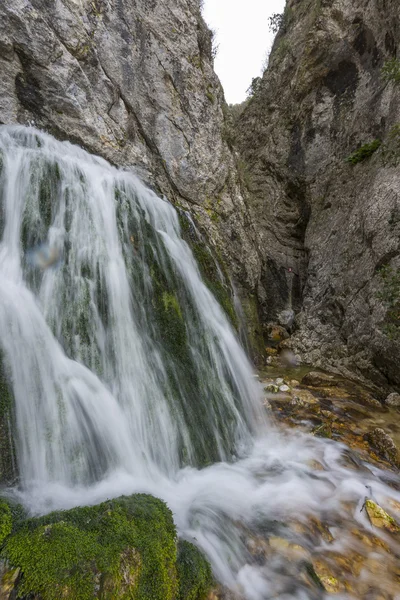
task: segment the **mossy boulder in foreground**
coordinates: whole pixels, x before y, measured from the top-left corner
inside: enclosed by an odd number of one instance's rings
[[[5,590],[10,594],[9,573],[18,573],[12,593],[21,598],[34,596],[43,600],[71,599],[76,600],[102,599],[163,600],[204,600],[212,586],[212,577],[209,565],[197,548],[186,542],[180,542],[178,554],[176,532],[171,512],[162,501],[147,495],[139,494],[108,501],[93,507],[82,507],[66,511],[55,512],[43,517],[25,520],[11,526],[11,512],[5,508],[0,514],[0,528],[3,538],[0,542],[3,567],[0,571],[0,598]]]

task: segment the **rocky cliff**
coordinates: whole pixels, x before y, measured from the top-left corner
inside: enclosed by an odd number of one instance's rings
[[[0,67],[2,74],[0,89],[0,123],[33,123],[60,138],[74,142],[118,165],[135,168],[142,177],[177,205],[190,210],[223,253],[236,279],[254,287],[259,275],[260,264],[232,155],[224,138],[223,91],[213,70],[212,37],[201,16],[199,0],[61,0],[5,0],[0,7]]]
[[[293,307],[298,313],[297,329],[291,345],[310,363],[352,371],[383,386],[400,385],[398,321],[395,294],[400,292],[397,269],[400,265],[400,88],[396,82],[399,66],[400,7],[396,0],[288,0],[267,70],[239,121],[236,138],[246,173],[250,209],[263,249],[261,288],[268,290],[264,303],[264,318],[273,320],[278,312],[289,304],[291,291]]]

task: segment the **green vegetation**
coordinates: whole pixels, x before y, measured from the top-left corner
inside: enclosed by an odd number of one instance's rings
[[[12,530],[12,516],[10,508],[6,502],[0,499],[0,547],[2,546],[4,541],[10,534]]]
[[[376,139],[371,142],[366,144],[365,144],[355,151],[350,156],[346,158],[346,161],[353,165],[357,164],[364,161],[369,158],[381,147],[382,143],[380,139]]]
[[[205,558],[197,548],[192,544],[186,541],[180,541],[178,547],[178,561],[177,565],[179,580],[179,600],[205,600],[213,584],[213,579],[211,569],[209,564]]]
[[[377,295],[378,299],[384,302],[387,308],[387,312],[383,327],[383,331],[391,340],[399,339],[400,335],[400,269],[395,269],[388,264],[380,269],[379,273],[382,281],[382,289]]]
[[[231,296],[230,289],[222,280],[219,272],[217,263],[210,250],[200,241],[190,245],[199,267],[200,272],[205,283],[217,300],[225,312],[234,327],[238,327],[237,317]],[[221,266],[222,261],[219,261]]]
[[[382,70],[382,75],[384,79],[388,82],[392,82],[395,84],[400,84],[400,59],[394,58],[384,63]]]
[[[249,87],[246,91],[247,97],[248,99],[254,96],[261,89],[262,79],[261,77],[257,77],[253,78]]]
[[[274,34],[275,34],[280,30],[284,23],[284,14],[278,13],[274,13],[273,15],[268,18],[268,26],[270,31]]]
[[[7,504],[0,501],[0,541],[7,537],[2,554],[11,566],[12,571],[19,567],[22,576],[17,589],[18,597],[39,594],[42,600],[76,599],[83,600],[98,598],[105,600],[127,599],[140,600],[204,600],[213,583],[210,566],[198,549],[186,542],[180,542],[177,556],[176,532],[171,512],[163,502],[149,495],[138,494],[128,497],[123,497],[92,507],[81,507],[66,511],[55,512],[43,517],[25,520],[19,523],[11,535],[11,512]]]

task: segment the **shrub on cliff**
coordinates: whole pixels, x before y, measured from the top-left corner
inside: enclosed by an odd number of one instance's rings
[[[380,147],[382,143],[380,139],[376,139],[371,142],[363,145],[349,156],[346,161],[353,165],[362,162],[367,159],[371,157]]]

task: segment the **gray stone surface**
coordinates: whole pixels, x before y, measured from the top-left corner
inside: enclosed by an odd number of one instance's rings
[[[269,67],[251,100],[239,119],[236,140],[245,166],[249,192],[249,205],[263,248],[262,269],[263,309],[267,319],[272,320],[291,300],[297,315],[297,329],[291,347],[314,366],[331,367],[372,380],[385,389],[400,385],[400,343],[386,335],[384,324],[386,307],[378,297],[382,289],[381,266],[389,264],[394,268],[400,267],[400,134],[394,128],[400,121],[400,88],[382,78],[382,66],[399,53],[400,4],[395,0],[288,0],[283,27],[276,39]],[[368,160],[352,165],[344,160],[360,146],[379,138],[384,145]]]
[[[213,69],[211,35],[201,16],[198,0],[67,0],[5,0],[0,3],[0,123],[33,124],[61,138],[75,142],[118,165],[136,168],[139,174],[161,193],[166,195],[176,204],[190,210],[229,264],[233,275],[246,286],[253,288],[259,276],[260,266],[255,236],[240,189],[233,156],[224,140],[223,91]]]

